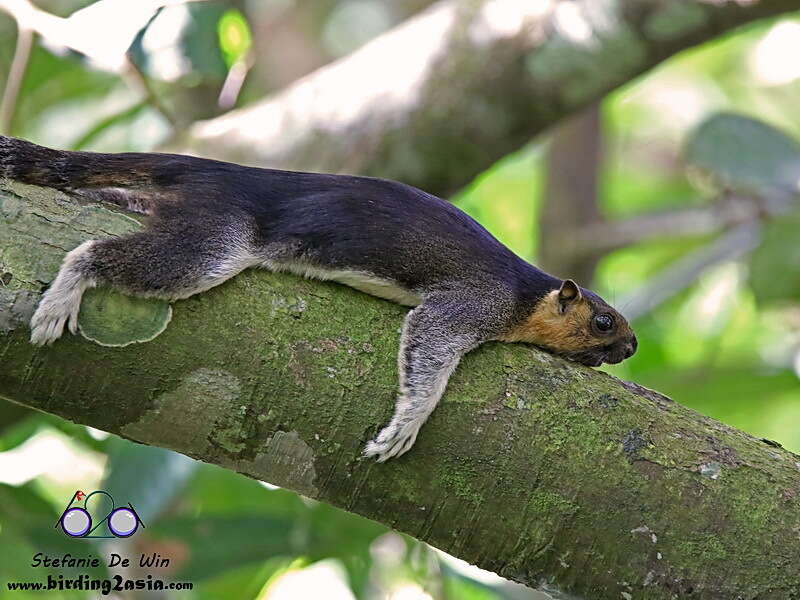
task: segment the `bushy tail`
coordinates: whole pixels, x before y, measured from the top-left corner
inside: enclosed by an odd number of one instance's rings
[[[100,153],[54,150],[23,140],[0,135],[0,172],[3,176],[28,183],[70,190],[82,188],[144,186],[153,184],[153,170],[157,161],[153,158],[164,155],[133,153],[107,154]]]
[[[11,179],[63,189],[65,182],[62,175],[60,166],[64,153],[21,140],[0,135],[0,175]]]
[[[174,174],[185,172],[189,169],[180,165],[176,169],[173,163],[191,158],[159,154],[131,153],[112,154],[57,150],[48,148],[23,140],[0,135],[0,176],[28,183],[80,194],[93,199],[112,202],[135,212],[149,213],[157,195],[167,186],[174,182]],[[173,167],[165,169],[165,164]]]

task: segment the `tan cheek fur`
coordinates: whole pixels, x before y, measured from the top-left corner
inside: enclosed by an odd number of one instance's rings
[[[561,314],[558,299],[558,290],[554,290],[542,299],[536,306],[533,313],[529,317],[498,339],[502,341],[511,342],[526,342],[546,347],[553,350],[567,352],[584,350],[597,344],[597,340],[587,333],[587,324],[592,315],[592,309],[587,301],[581,300],[570,308],[566,313]]]

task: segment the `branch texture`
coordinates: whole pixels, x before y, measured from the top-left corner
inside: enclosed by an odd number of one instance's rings
[[[252,106],[195,125],[173,149],[215,158],[269,167],[363,174],[401,180],[443,197],[456,190],[499,159],[530,141],[532,137],[564,116],[592,102],[674,54],[755,19],[799,9],[796,0],[653,0],[520,2],[516,0],[444,0],[346,57],[305,77],[283,91]]]
[[[467,356],[413,450],[403,458],[381,465],[358,458],[362,446],[391,414],[396,388],[396,353],[403,308],[339,286],[249,270],[219,288],[173,305],[174,314],[157,301],[130,301],[96,289],[86,295],[80,327],[105,344],[141,341],[119,348],[67,335],[47,349],[29,345],[27,323],[43,286],[53,278],[64,253],[84,240],[137,229],[137,221],[102,207],[82,205],[56,191],[0,181],[0,397],[148,444],[164,447],[261,479],[385,523],[471,562],[533,587],[597,600],[630,597],[754,598],[784,600],[800,593],[800,457],[693,412],[659,394],[520,345],[489,344]]]

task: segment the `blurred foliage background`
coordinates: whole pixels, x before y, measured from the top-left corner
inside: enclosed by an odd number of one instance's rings
[[[800,453],[800,243],[800,212],[791,208],[800,181],[800,113],[796,110],[800,84],[800,17],[761,22],[676,57],[495,165],[452,199],[519,254],[564,276],[575,276],[634,317],[640,352],[609,372],[659,390],[705,414]],[[537,598],[536,593],[480,571],[373,522],[165,450],[149,448],[8,404],[0,404],[0,582],[41,578],[46,571],[29,567],[36,551],[54,555],[159,554],[171,560],[167,569],[129,569],[126,577],[146,574],[195,583],[193,590],[169,593],[183,598],[329,598],[456,599]],[[197,119],[209,118],[264,96],[350,51],[431,3],[424,0],[284,0],[183,3],[68,0],[39,0],[47,35],[18,34],[14,19],[0,12],[0,81],[6,82],[0,124],[3,132],[58,147],[104,151],[151,151]],[[109,490],[120,502],[133,502],[147,527],[130,540],[71,540],[51,527],[77,488]],[[62,592],[50,597],[89,598],[87,592]],[[584,183],[583,192],[570,195],[570,180]],[[137,68],[121,68],[127,52]],[[51,573],[76,575],[80,570],[62,569]],[[154,597],[137,591],[119,597]]]

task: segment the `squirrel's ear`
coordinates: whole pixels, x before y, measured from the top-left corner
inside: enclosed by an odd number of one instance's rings
[[[576,283],[570,279],[565,279],[559,290],[558,297],[560,307],[562,312],[566,310],[568,306],[581,300],[582,296],[580,289]]]

